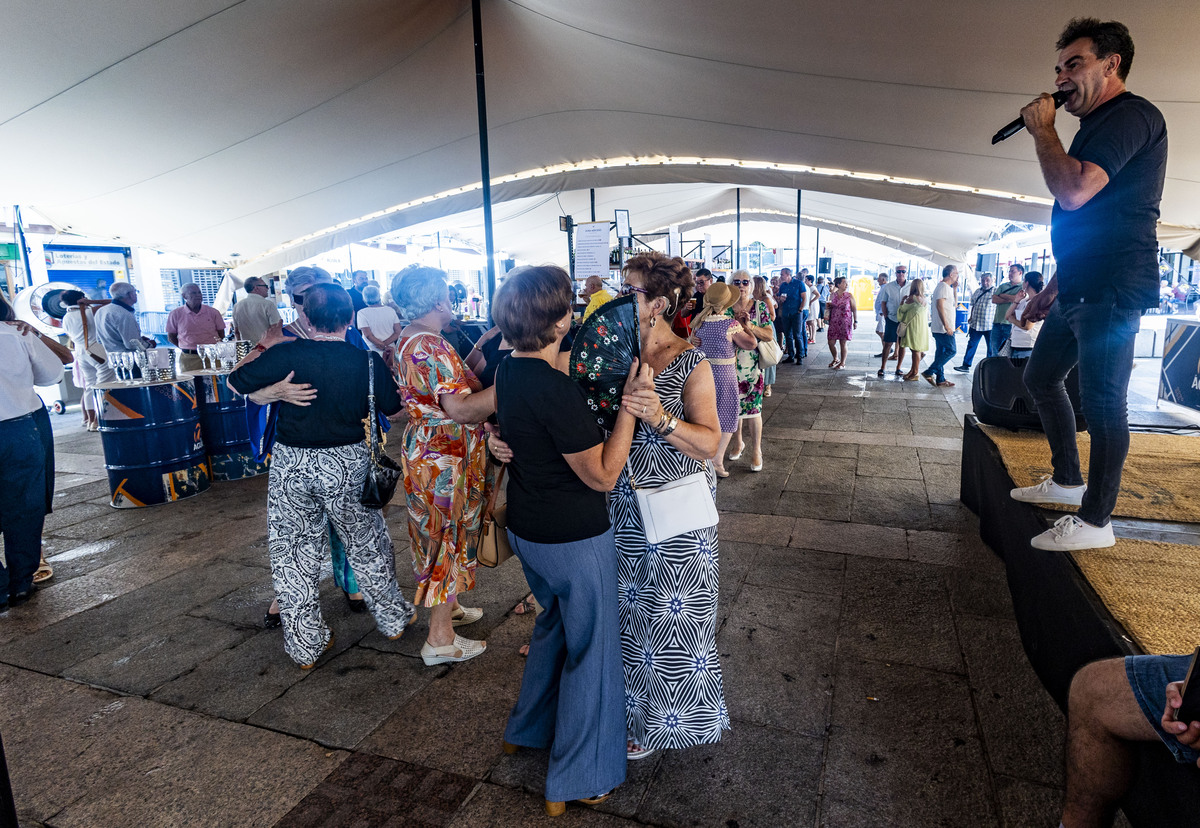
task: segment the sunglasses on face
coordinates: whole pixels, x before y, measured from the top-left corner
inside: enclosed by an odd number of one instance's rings
[[[751,284],[751,280],[732,280],[733,285],[743,286],[747,286]]]
[[[623,297],[634,293],[642,294],[643,296],[648,295],[646,289],[626,283],[621,286],[620,293]]]
[[[293,293],[292,296],[292,300],[295,305],[303,305],[304,295],[303,293],[297,294]]]

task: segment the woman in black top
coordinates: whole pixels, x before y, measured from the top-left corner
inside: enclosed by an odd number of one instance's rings
[[[335,284],[315,284],[305,292],[305,311],[313,336],[277,344],[231,373],[227,383],[238,392],[248,395],[279,382],[294,372],[294,382],[309,385],[317,393],[308,406],[281,406],[268,483],[269,550],[276,597],[279,604],[287,654],[305,669],[312,667],[323,652],[332,647],[332,635],[322,619],[318,601],[318,578],[329,553],[326,520],[333,525],[346,547],[346,554],[368,607],[385,637],[399,638],[416,611],[403,597],[396,582],[392,545],[380,510],[368,510],[359,501],[369,464],[363,420],[368,416],[368,358],[373,364],[376,409],[390,415],[403,408],[397,388],[380,355],[362,351],[344,340],[354,307],[347,292]]]
[[[636,420],[622,408],[608,442],[587,407],[582,390],[555,367],[561,341],[571,323],[572,284],[565,270],[550,266],[526,268],[510,273],[494,298],[493,316],[514,352],[499,364],[496,375],[497,414],[501,431],[514,456],[509,466],[507,519],[509,538],[532,590],[544,610],[537,617],[519,699],[512,710],[504,737],[508,753],[520,746],[552,749],[546,783],[546,810],[551,816],[562,813],[567,801],[578,800],[593,805],[625,779],[626,730],[617,589],[617,558],[604,493],[612,488],[626,460]],[[630,372],[630,384],[651,382]]]

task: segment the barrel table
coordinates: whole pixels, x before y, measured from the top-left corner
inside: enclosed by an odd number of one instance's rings
[[[255,461],[247,420],[246,398],[230,389],[226,382],[228,372],[222,373],[204,371],[188,373],[196,384],[202,438],[214,481],[237,480],[268,472],[268,464]]]
[[[111,494],[111,505],[116,508],[135,508],[171,502],[199,494],[210,487],[212,477],[202,439],[195,383],[190,378],[159,382],[107,382],[96,386],[100,430]]]

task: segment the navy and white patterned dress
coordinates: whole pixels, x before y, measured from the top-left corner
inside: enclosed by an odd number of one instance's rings
[[[639,422],[633,440],[629,460],[608,501],[618,552],[618,590],[629,738],[644,749],[681,748],[718,741],[730,724],[715,640],[718,604],[718,534],[716,526],[676,537],[656,545],[647,545],[640,513],[629,479],[631,466],[637,487],[654,487],[703,470],[715,499],[715,476],[711,462],[692,459],[675,449],[643,422]],[[683,418],[682,390],[689,373],[706,358],[702,352],[689,348],[655,377],[656,390],[667,413]]]

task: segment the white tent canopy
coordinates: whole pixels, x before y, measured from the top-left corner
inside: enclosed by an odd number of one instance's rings
[[[0,199],[33,206],[63,229],[235,263],[242,275],[273,270],[341,245],[480,206],[480,182],[470,4],[461,0],[296,0],[283,4],[246,0],[102,0],[91,4],[22,3],[5,15],[6,48],[0,58],[0,152],[7,161]],[[497,202],[597,187],[700,183],[753,187],[765,202],[788,200],[773,189],[848,196],[945,211],[935,214],[862,208],[851,223],[960,256],[959,227],[940,236],[916,231],[952,212],[1045,223],[1050,203],[1027,135],[990,147],[990,135],[1036,93],[1051,88],[1055,33],[1079,7],[1058,1],[959,5],[920,0],[797,4],[780,0],[666,2],[555,0],[483,0],[491,175]],[[1137,5],[1098,0],[1086,12],[1127,21],[1138,45],[1129,87],[1160,105],[1173,136],[1159,237],[1200,252],[1200,65],[1190,59],[1200,8],[1190,0]],[[717,187],[675,218],[682,223],[727,200],[729,186]],[[1069,141],[1075,119],[1060,113],[1060,130]],[[516,250],[521,241],[497,234],[497,248]]]

